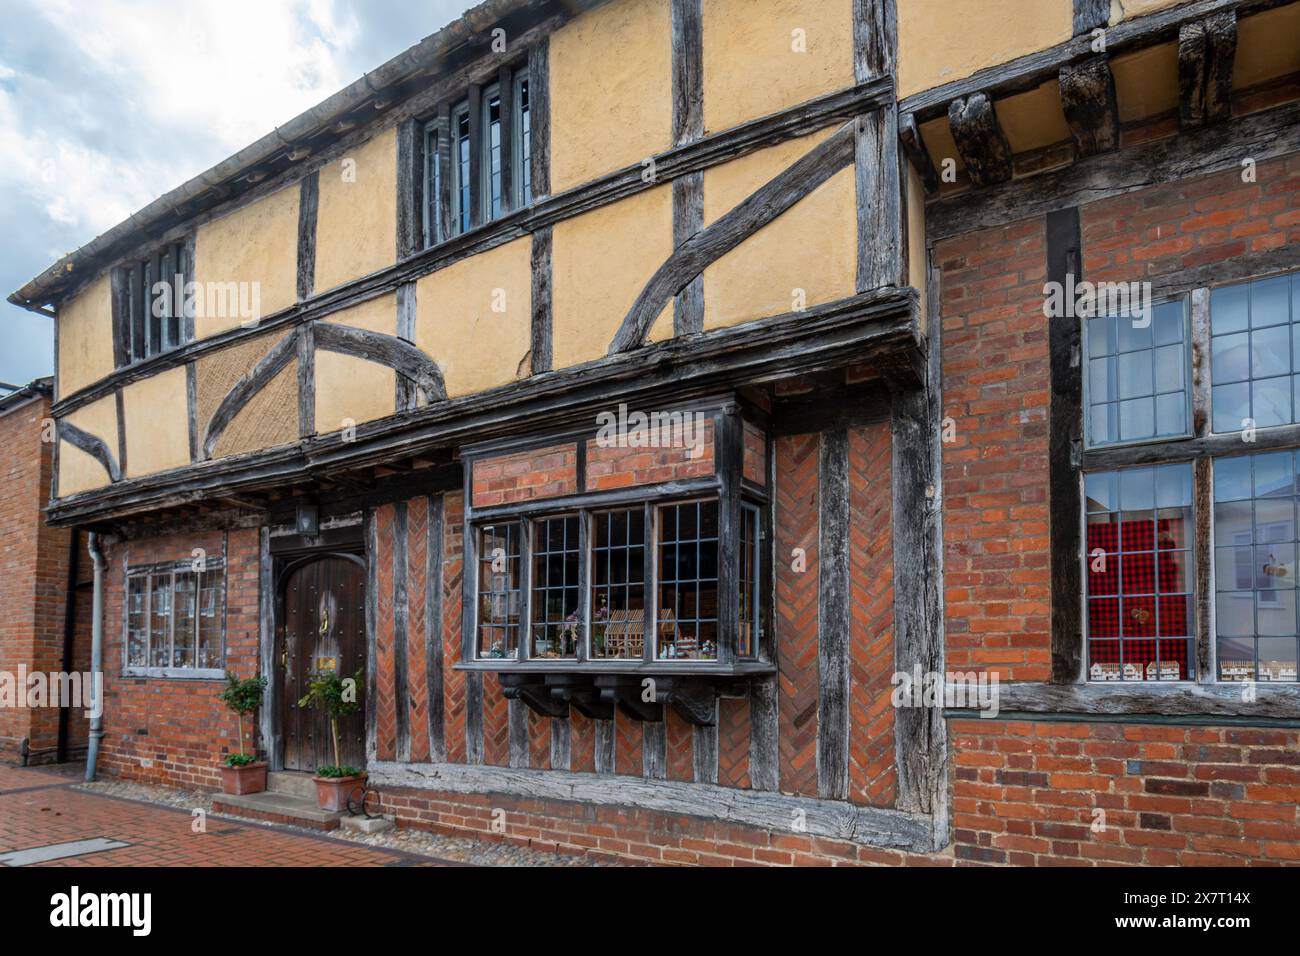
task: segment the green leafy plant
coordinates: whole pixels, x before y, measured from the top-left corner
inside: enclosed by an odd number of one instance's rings
[[[352,678],[346,679],[334,671],[313,672],[308,678],[308,692],[297,702],[297,706],[311,709],[322,708],[329,719],[334,757],[334,765],[317,768],[317,776],[333,778],[357,775],[363,771],[341,765],[339,744],[338,723],[341,718],[353,714],[360,708],[359,692],[364,672],[360,669]]]
[[[257,761],[255,755],[241,753],[229,754],[224,758],[224,763],[229,767],[235,768],[247,766]]]
[[[316,773],[319,776],[325,778],[343,778],[361,775],[364,771],[362,769],[349,766],[330,765],[317,768]]]
[[[226,675],[227,685],[220,695],[220,700],[237,715],[239,731],[239,753],[230,755],[225,759],[229,766],[243,766],[253,762],[255,758],[246,754],[244,748],[243,716],[253,714],[260,705],[267,682],[266,677],[258,676],[242,679],[229,670]],[[242,758],[236,763],[234,758]]]

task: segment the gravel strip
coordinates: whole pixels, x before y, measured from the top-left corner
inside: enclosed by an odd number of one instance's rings
[[[340,828],[327,834],[332,838],[478,866],[577,867],[611,865],[586,858],[552,853],[512,844],[443,835],[415,829],[396,828],[382,833],[364,834]],[[191,811],[198,809],[211,813],[213,794],[123,781],[98,781],[72,785],[74,789],[115,797],[163,805]],[[219,817],[236,819],[249,824],[320,835],[322,831],[305,829],[222,813]]]

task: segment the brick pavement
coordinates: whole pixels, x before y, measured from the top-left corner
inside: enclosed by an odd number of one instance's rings
[[[54,770],[0,767],[0,852],[103,837],[128,843],[128,847],[40,864],[44,866],[160,866],[213,867],[218,866],[307,867],[438,865],[441,860],[318,836],[273,829],[211,816],[206,819],[206,832],[192,832],[193,816],[184,810],[72,789],[80,777]]]

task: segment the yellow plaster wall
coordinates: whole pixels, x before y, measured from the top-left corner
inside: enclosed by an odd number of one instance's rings
[[[995,112],[1014,153],[1040,149],[1069,139],[1071,134],[1060,104],[1059,80],[1053,79],[1031,90],[995,102]]]
[[[1121,123],[1152,117],[1178,109],[1178,56],[1176,43],[1167,43],[1119,55],[1112,59],[1112,72],[1115,78],[1118,112]]]
[[[664,0],[617,0],[579,17],[554,33],[550,40],[552,190],[557,193],[617,169],[636,164],[672,145],[670,4]]]
[[[898,95],[902,97],[972,75],[980,69],[1002,63],[1070,39],[1073,32],[1073,0],[897,0],[899,46]]]
[[[109,475],[98,460],[65,441],[60,443],[58,486],[59,496],[64,497],[110,485]],[[115,396],[110,396],[79,408],[65,417],[69,423],[103,441],[115,459],[118,457],[118,437]]]
[[[397,173],[395,128],[391,128],[320,170],[315,261],[315,291],[323,291],[391,265],[396,259]]]
[[[106,274],[94,281],[75,297],[61,304],[58,310],[58,398],[64,398],[112,373],[113,369],[111,279]]]
[[[300,186],[295,183],[223,217],[198,228],[195,245],[195,280],[200,283],[258,282],[260,291],[259,316],[266,317],[296,303],[297,246]],[[195,318],[196,337],[203,338],[240,325],[241,317],[203,315]]]
[[[343,429],[349,421],[358,424],[395,414],[396,373],[388,367],[361,359],[327,351],[317,348],[315,358],[315,421],[317,432],[322,434]],[[396,294],[389,294],[328,317],[327,322],[347,325],[392,335],[396,335]]]
[[[553,365],[557,369],[606,356],[612,338],[647,281],[673,252],[671,186],[664,185],[556,224],[553,234]],[[654,325],[662,336],[662,316]]]
[[[1244,89],[1271,79],[1300,72],[1300,3],[1294,3],[1242,19],[1238,23],[1238,43],[1234,67],[1234,88]]]
[[[416,291],[417,315],[416,344],[440,365],[449,398],[500,386],[529,374],[528,354],[531,348],[531,239],[523,238],[454,264],[419,280]]]
[[[190,464],[188,413],[185,369],[181,367],[166,371],[126,386],[123,390],[127,453],[126,477],[137,477],[184,466]]]
[[[715,132],[853,85],[852,0],[720,0],[703,0],[702,11],[704,117],[707,132]]]
[[[1111,11],[1109,21],[1111,26],[1121,21],[1142,16],[1187,1],[1185,0],[1111,0]]]
[[[837,174],[802,201],[704,271],[705,329],[713,329],[794,310],[796,289],[802,289],[808,307],[854,295],[856,287],[856,204],[853,168],[849,167]],[[705,172],[704,200],[706,225],[717,220],[832,134],[833,128],[757,152]]]

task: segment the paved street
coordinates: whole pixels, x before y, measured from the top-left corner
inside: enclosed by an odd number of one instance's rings
[[[79,866],[386,866],[439,865],[434,858],[320,836],[270,828],[211,816],[207,817],[205,832],[193,832],[193,815],[185,810],[77,790],[80,774],[57,769],[27,769],[0,767],[0,865]]]

